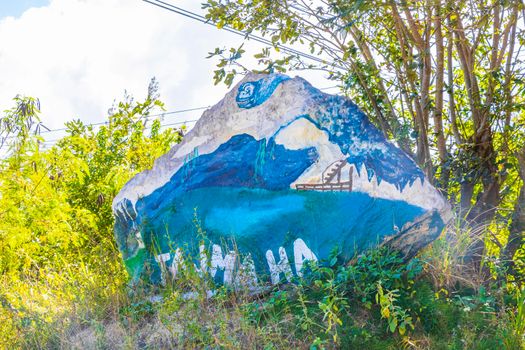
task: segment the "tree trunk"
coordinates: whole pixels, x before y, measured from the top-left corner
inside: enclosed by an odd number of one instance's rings
[[[522,246],[525,234],[525,146],[523,148],[518,156],[519,169],[519,173],[522,183],[519,195],[514,210],[512,217],[512,221],[509,230],[509,234],[507,242],[501,254],[501,259],[504,266],[508,268],[507,273],[511,274],[515,274],[515,265],[514,256],[516,251]]]
[[[494,149],[492,132],[487,122],[482,130],[477,132],[474,138],[474,151],[481,161],[479,167],[483,169],[482,176],[483,191],[478,196],[475,204],[468,216],[469,221],[480,224],[489,222],[494,216],[496,209],[500,202],[500,179],[496,162],[496,153]]]
[[[443,100],[444,78],[444,47],[441,22],[442,22],[441,0],[435,0],[436,13],[435,14],[434,25],[436,45],[436,72],[435,105],[435,109],[433,114],[434,126],[441,170],[440,186],[446,196],[450,174],[450,168],[446,166],[447,158],[447,153],[445,137],[443,125]]]

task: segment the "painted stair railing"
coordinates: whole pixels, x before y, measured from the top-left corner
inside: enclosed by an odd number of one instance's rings
[[[348,164],[347,160],[338,160],[329,165],[327,169],[322,173],[322,183],[312,184],[296,184],[296,190],[334,191],[352,191],[353,166],[349,167],[349,175],[347,181],[341,181],[341,177],[343,168]],[[337,175],[337,181],[333,183],[333,181]]]
[[[332,180],[336,177],[334,176],[338,176],[338,180],[337,183],[340,183],[341,177],[341,171],[343,167],[347,164],[347,160],[338,160],[331,164],[322,174],[322,182],[326,184],[332,182]]]

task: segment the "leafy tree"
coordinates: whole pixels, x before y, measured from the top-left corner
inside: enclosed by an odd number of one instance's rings
[[[203,6],[207,11],[207,18],[221,27],[226,25],[251,33],[259,33],[270,38],[277,52],[284,45],[298,45],[323,59],[325,64],[294,55],[276,56],[266,47],[257,56],[265,71],[295,69],[318,69],[326,71],[330,78],[340,82],[342,90],[364,109],[386,136],[392,138],[420,164],[429,179],[444,192],[471,223],[490,223],[499,207],[512,207],[512,203],[517,203],[509,240],[512,244],[506,247],[498,241],[507,258],[512,257],[520,244],[525,224],[525,196],[517,197],[524,180],[518,175],[524,173],[525,139],[523,123],[525,119],[525,65],[522,54],[525,34],[525,6],[522,1],[479,0],[473,1],[428,0],[392,1],[296,0],[266,1],[208,0]],[[211,54],[221,58],[214,78],[231,83],[243,53],[242,48],[232,48],[229,57],[225,50],[217,49]],[[480,257],[483,250],[483,241],[478,239],[471,252],[471,256]]]
[[[127,94],[124,100],[113,107],[106,124],[98,128],[75,121],[67,123],[67,134],[50,149],[43,149],[38,130],[40,124],[38,102],[34,98],[16,97],[14,108],[5,112],[0,121],[0,134],[8,151],[0,162],[0,312],[0,343],[16,330],[22,334],[47,324],[51,316],[83,308],[90,314],[97,305],[111,303],[114,296],[122,292],[127,276],[113,238],[113,218],[111,208],[112,199],[133,175],[152,166],[154,161],[182,139],[182,130],[161,129],[160,120],[150,120],[151,112],[164,107],[158,98],[156,81],[152,81],[145,102],[137,102]],[[38,344],[25,344],[29,348],[39,348]],[[99,309],[108,307],[103,305]]]

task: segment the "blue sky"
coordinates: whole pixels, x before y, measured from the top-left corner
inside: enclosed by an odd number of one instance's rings
[[[49,4],[49,0],[0,0],[0,18],[8,16],[18,17],[26,10],[33,7],[38,7],[45,6]]]
[[[12,99],[18,94],[39,98],[41,103],[41,118],[45,126],[55,129],[63,127],[65,121],[79,119],[87,123],[98,123],[106,120],[108,110],[116,100],[121,100],[125,90],[139,100],[145,97],[150,79],[155,76],[160,85],[161,99],[165,102],[167,111],[182,110],[212,105],[220,101],[229,89],[222,85],[214,86],[213,74],[217,60],[205,58],[217,47],[237,47],[243,42],[241,37],[183,17],[151,5],[141,0],[0,0],[0,112],[13,107]],[[319,72],[291,72],[291,76],[302,75],[318,88],[334,85]],[[203,110],[196,111],[167,116],[163,122],[169,123],[198,119]],[[200,3],[206,0],[165,0],[189,10],[202,13]],[[244,46],[248,53],[257,53],[261,48],[260,43],[250,42]],[[252,69],[258,68],[255,59],[251,58],[242,63]],[[47,133],[44,139],[51,140],[59,139],[59,134]]]

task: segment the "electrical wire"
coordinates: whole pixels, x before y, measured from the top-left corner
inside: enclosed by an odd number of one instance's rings
[[[206,109],[210,108],[212,106],[203,106],[199,107],[183,109],[154,114],[141,117],[141,119],[145,120],[150,119],[156,117],[165,117],[165,116],[189,112]],[[64,128],[51,129],[47,129],[39,133],[39,135],[56,132],[61,131],[65,131],[68,129],[64,127]],[[187,122],[195,122],[199,119],[195,119],[193,120],[189,120],[162,125],[160,126],[162,127],[166,126],[171,125],[183,124]],[[110,124],[106,121],[102,122],[86,124],[86,126],[95,126],[106,125]],[[340,86],[331,86],[329,87],[320,88],[319,90],[327,90],[337,88]]]
[[[209,108],[209,106],[204,107],[200,107],[173,111],[151,115],[144,116],[138,120],[145,120],[156,117],[162,117],[166,115],[169,115],[198,110]],[[187,120],[176,122],[169,123],[165,124],[161,124],[160,128],[177,125],[181,125],[191,123],[198,121],[198,119],[193,119],[191,120]],[[57,129],[49,129],[42,131],[37,135],[42,135],[42,134],[69,130],[66,128],[59,128]],[[42,143],[47,146],[52,146],[55,142],[60,140],[62,138],[55,138],[57,139],[45,140]],[[107,125],[110,123],[106,121],[107,122],[103,122],[86,124],[86,126],[98,126]],[[4,145],[4,147],[0,147],[0,150],[4,149],[8,145]],[[8,139],[12,139],[16,136],[9,136]],[[150,127],[146,127],[145,130],[152,128]]]
[[[289,47],[281,44],[276,44],[267,39],[248,32],[241,31],[225,25],[219,29],[248,38],[263,44],[276,47],[285,52],[299,56],[311,60],[315,61],[324,65],[328,65],[327,61],[312,55]],[[150,4],[169,11],[214,27],[217,28],[216,24],[207,19],[203,16],[161,0],[141,0]],[[336,65],[331,65],[335,68],[346,71],[346,68]]]
[[[162,125],[161,124],[161,128],[163,128],[178,125],[183,125],[196,122],[198,121],[198,119],[194,119],[192,120],[188,120],[177,122],[170,123]],[[52,147],[56,144],[56,142],[60,141],[62,138],[59,138],[50,140],[45,140],[39,144],[43,145],[43,149],[48,149]],[[143,130],[146,130],[151,129],[151,127],[148,127]]]
[[[138,120],[145,120],[156,117],[163,117],[176,114],[187,112],[196,111],[206,109],[211,107],[209,106],[204,106],[200,107],[183,109],[143,116]],[[165,124],[161,124],[161,128],[166,127],[177,125],[182,125],[190,123],[197,122],[199,119],[193,119],[191,120],[187,120],[176,122],[169,123]],[[39,135],[61,131],[66,131],[68,128],[47,129],[40,132]],[[57,138],[50,140],[45,140],[42,142],[45,147],[50,147],[62,138]],[[106,121],[107,122],[103,122],[86,124],[86,126],[96,126],[107,125],[110,123]],[[336,88],[340,87],[338,85],[321,88],[318,90],[327,90]],[[8,138],[15,138],[12,136]],[[146,130],[150,128],[149,126]]]
[[[150,115],[144,116],[140,118],[145,120],[156,117],[163,117],[169,115],[177,114],[181,113],[194,111],[206,109],[210,107],[211,106],[202,106],[204,107],[200,107],[185,109],[178,110]],[[51,132],[64,131],[68,129],[66,128],[59,128],[57,129],[50,129],[40,132],[40,134],[51,133]],[[88,126],[93,126],[106,125],[109,123],[106,121],[104,122],[92,123],[85,125]]]

